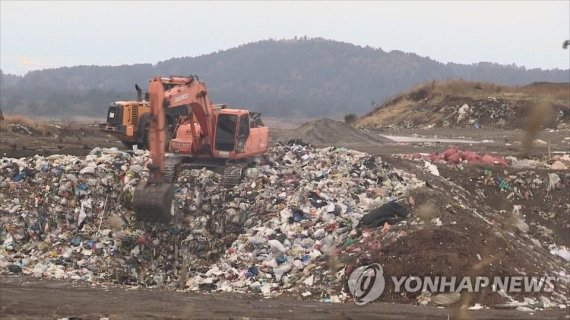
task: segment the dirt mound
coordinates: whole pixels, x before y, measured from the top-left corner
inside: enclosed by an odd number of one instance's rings
[[[87,155],[92,148],[97,147],[114,147],[123,148],[122,144],[116,139],[102,132],[98,128],[98,123],[94,121],[52,120],[47,120],[16,115],[5,115],[5,121],[0,122],[0,156],[17,158],[37,155],[65,154],[80,155]]]
[[[296,129],[290,132],[279,140],[284,141],[291,139],[301,139],[306,142],[316,145],[326,145],[345,146],[359,144],[374,144],[383,143],[390,140],[375,136],[353,127],[346,123],[325,118],[318,120],[307,122]]]
[[[547,186],[553,173],[549,170],[533,170],[465,165],[460,169],[446,165],[438,165],[440,176],[433,175],[416,163],[390,159],[389,163],[404,168],[426,182],[428,188],[418,189],[411,193],[408,206],[413,213],[406,223],[392,226],[386,229],[397,236],[391,238],[381,231],[372,230],[368,236],[363,236],[366,240],[347,248],[351,252],[366,252],[370,255],[342,255],[344,264],[355,266],[375,262],[382,264],[385,274],[400,276],[413,274],[421,277],[438,275],[453,276],[503,276],[516,274],[539,275],[545,273],[556,274],[561,270],[567,274],[569,262],[557,254],[557,247],[567,248],[570,239],[567,233],[568,223],[567,193],[570,175],[557,174],[560,180],[551,190]],[[471,304],[475,302],[485,305],[500,305],[513,300],[529,298],[540,301],[545,292],[536,292],[527,294],[513,293],[504,296],[488,291],[470,294],[464,291],[456,307],[464,303]],[[387,280],[384,301],[397,301],[401,303],[417,302],[422,297],[420,292],[405,296],[393,291],[394,283]],[[563,279],[555,285],[563,292],[567,292],[568,281]],[[370,249],[374,247],[381,248],[376,251]]]
[[[540,106],[547,106],[550,110],[548,115],[542,121],[544,126],[551,128],[567,128],[570,124],[570,92],[568,83],[534,83],[526,86],[514,87],[501,86],[487,83],[477,83],[461,81],[436,81],[421,85],[379,106],[373,111],[358,121],[358,125],[362,127],[389,128],[429,128],[433,127],[456,128],[474,127],[479,128],[500,128],[507,129],[524,128],[534,108]]]

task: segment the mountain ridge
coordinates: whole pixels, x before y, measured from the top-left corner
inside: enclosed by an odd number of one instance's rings
[[[272,116],[291,117],[340,116],[347,113],[363,114],[371,110],[372,106],[413,86],[426,81],[456,79],[491,82],[508,85],[522,85],[537,81],[554,82],[567,82],[570,70],[550,69],[527,69],[523,67],[486,62],[472,64],[442,63],[430,58],[395,50],[387,52],[382,49],[317,38],[312,39],[301,38],[285,40],[266,40],[244,44],[236,47],[193,57],[178,57],[157,62],[115,66],[76,66],[32,71],[19,78],[2,74],[1,107],[7,112],[61,116],[78,114],[103,117],[107,104],[118,99],[131,99],[135,97],[134,83],[143,84],[154,75],[182,75],[197,74],[207,85],[213,102],[253,109]]]

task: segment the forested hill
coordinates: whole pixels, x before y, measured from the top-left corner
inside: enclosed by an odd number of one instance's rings
[[[140,64],[117,66],[81,66],[57,68],[31,72],[22,77],[2,74],[0,103],[4,112],[57,116],[87,115],[104,117],[107,104],[118,99],[131,99],[135,98],[134,83],[145,85],[148,79],[154,75],[182,75],[197,74],[208,85],[210,96],[215,103],[227,103],[232,106],[249,108],[273,116],[290,117],[339,116],[348,113],[362,114],[371,110],[373,105],[410,88],[418,83],[435,79],[462,79],[512,85],[521,85],[539,81],[558,82],[568,82],[569,70],[528,70],[522,67],[483,62],[471,65],[445,64],[415,54],[398,51],[386,52],[380,49],[321,39],[302,39],[291,40],[268,40],[247,44],[231,49],[195,57],[174,58],[155,64]]]

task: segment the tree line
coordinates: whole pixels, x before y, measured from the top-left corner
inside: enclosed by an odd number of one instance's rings
[[[371,110],[374,105],[398,94],[419,83],[431,80],[459,79],[490,82],[509,85],[522,85],[537,81],[558,82],[568,82],[568,70],[554,69],[550,70],[528,69],[514,65],[504,65],[488,62],[467,65],[451,63],[444,64],[427,57],[399,51],[387,52],[379,48],[365,47],[318,38],[312,39],[303,38],[287,40],[266,40],[242,45],[238,47],[195,57],[174,58],[153,64],[139,64],[116,66],[76,66],[32,71],[21,77],[8,74],[0,73],[0,106],[4,112],[58,117],[82,115],[98,117],[104,117],[107,104],[116,100],[130,100],[136,97],[134,83],[145,87],[148,80],[155,75],[197,75],[207,84],[211,99],[216,103],[226,103],[231,106],[252,109],[271,116],[284,117],[339,117],[348,113],[363,114]]]

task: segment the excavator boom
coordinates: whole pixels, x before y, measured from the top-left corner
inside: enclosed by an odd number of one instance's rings
[[[166,138],[166,127],[164,107],[164,88],[161,81],[157,76],[150,81],[149,88],[149,94],[151,110],[150,111],[149,146],[152,163],[150,173],[152,182],[160,182],[164,173],[164,154]]]
[[[207,135],[207,142],[213,135],[213,130],[211,124],[212,110],[205,86],[192,78],[172,77],[168,78],[154,77],[149,84],[150,115],[149,140],[149,147],[152,164],[149,165],[150,176],[148,181],[142,182],[136,187],[133,201],[135,213],[139,218],[146,221],[161,222],[169,222],[172,218],[174,212],[173,205],[174,187],[172,183],[162,181],[165,174],[165,148],[167,131],[165,117],[165,108],[187,105],[195,116]],[[198,142],[198,136],[193,138]]]

